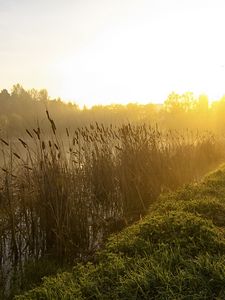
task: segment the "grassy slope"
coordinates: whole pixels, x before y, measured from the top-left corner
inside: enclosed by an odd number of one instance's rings
[[[225,299],[225,237],[224,233],[225,225],[225,167],[207,176],[200,184],[188,186],[172,194],[163,196],[151,210],[148,216],[138,223],[111,237],[106,246],[97,256],[95,262],[76,266],[71,273],[62,273],[55,277],[46,277],[41,286],[34,289],[22,296],[17,296],[16,299],[126,299]]]

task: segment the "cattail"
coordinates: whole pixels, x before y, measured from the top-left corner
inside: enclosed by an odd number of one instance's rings
[[[50,120],[52,128],[52,130],[55,136],[56,132],[56,126],[53,120]]]
[[[43,140],[42,143],[42,149],[45,150],[45,144]]]
[[[17,139],[20,141],[24,148],[27,148],[28,146],[26,142],[25,142],[20,138]]]
[[[40,129],[38,128],[37,130],[33,129],[33,130],[36,135],[39,141],[40,139]],[[39,130],[38,131],[38,129],[39,129]]]
[[[21,159],[21,158],[17,153],[13,152],[13,155],[19,159]]]
[[[18,177],[12,174],[13,173],[10,174],[7,169],[3,168],[1,168],[2,171],[8,174],[14,178],[16,178]]]
[[[51,118],[50,118],[48,110],[46,110],[47,117],[50,122],[51,120]]]
[[[29,130],[27,128],[26,131],[27,133],[32,139],[33,137]]]
[[[48,110],[46,110],[47,117],[49,121],[51,124],[52,130],[55,136],[56,130],[56,126],[53,120],[52,118],[51,120]]]
[[[0,138],[0,141],[3,143],[7,146],[9,146],[9,143],[4,140],[5,139]]]

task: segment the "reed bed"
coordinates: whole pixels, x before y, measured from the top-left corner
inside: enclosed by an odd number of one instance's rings
[[[224,159],[224,145],[210,133],[200,133],[187,130],[182,132],[172,131],[161,131],[157,126],[124,124],[120,126],[95,123],[79,128],[74,131],[65,128],[65,138],[58,137],[56,125],[47,110],[47,116],[52,132],[51,136],[46,136],[39,126],[31,130],[26,128],[27,138],[11,142],[1,138],[1,147],[2,165],[0,171],[0,232],[1,236],[0,245],[0,275],[6,291],[11,279],[9,264],[23,275],[23,266],[28,260],[37,261],[44,257],[56,259],[60,263],[70,262],[79,259],[88,259],[96,250],[110,233],[118,231],[127,225],[139,219],[147,213],[151,204],[157,199],[161,192],[174,189],[197,178]]]

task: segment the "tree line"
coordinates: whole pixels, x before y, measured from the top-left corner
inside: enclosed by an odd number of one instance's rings
[[[220,133],[224,131],[225,127],[224,119],[225,115],[225,96],[218,100],[211,103],[206,95],[202,95],[195,97],[193,93],[187,92],[183,94],[179,94],[172,92],[162,104],[155,104],[151,103],[143,105],[144,104],[131,103],[127,105],[118,104],[106,105],[96,105],[91,108],[85,107],[81,108],[75,103],[70,102],[66,104],[61,98],[54,99],[50,97],[46,89],[38,90],[34,89],[26,90],[19,84],[15,84],[9,93],[8,89],[3,89],[0,93],[0,134],[13,137],[23,133],[26,128],[36,127],[37,123],[41,123],[41,127],[47,130],[48,126],[45,116],[45,110],[48,109],[58,125],[59,132],[67,128],[75,128],[89,124],[93,122],[99,122],[105,125],[114,124],[122,124],[130,122],[139,124],[143,122],[153,124],[157,123],[161,128],[170,129],[185,129],[183,128],[209,130]]]

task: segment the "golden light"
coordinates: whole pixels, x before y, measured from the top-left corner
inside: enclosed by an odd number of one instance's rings
[[[6,60],[3,50],[0,73],[4,87],[10,86],[16,82],[20,82],[27,87],[47,88],[52,96],[74,101],[82,105],[137,102],[143,103],[152,102],[163,102],[169,93],[173,91],[180,93],[191,91],[197,94],[204,93],[208,94],[209,98],[218,99],[225,93],[225,44],[224,35],[225,21],[224,16],[225,2],[221,0],[201,0],[195,1],[161,0],[155,1],[143,0],[105,1],[98,0],[79,2],[54,2],[54,12],[49,5],[41,17],[37,6],[29,4],[21,8],[21,14],[24,10],[33,9],[27,16],[30,26],[26,26],[25,21],[20,22],[18,9],[11,17],[12,21],[18,26],[18,32],[25,34],[22,40],[18,36],[11,39],[8,47],[12,44]],[[9,33],[1,39],[6,41]],[[11,63],[8,57],[15,57]],[[28,35],[33,36],[27,40]]]

